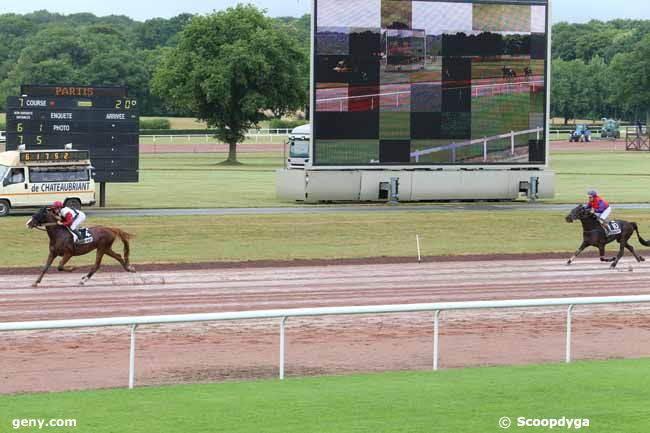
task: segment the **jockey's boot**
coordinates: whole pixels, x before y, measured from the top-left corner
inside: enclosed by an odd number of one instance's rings
[[[605,219],[599,218],[598,220],[601,226],[604,230],[606,235],[609,235],[609,222]]]
[[[77,237],[75,243],[76,244],[78,244],[81,240],[82,239],[81,234],[79,230],[71,230],[76,236]]]

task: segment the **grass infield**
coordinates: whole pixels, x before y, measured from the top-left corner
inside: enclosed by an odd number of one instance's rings
[[[274,207],[297,206],[296,202],[281,202],[276,198],[275,183],[275,171],[283,166],[282,154],[265,153],[261,154],[240,154],[240,160],[243,164],[239,166],[229,166],[218,164],[226,158],[225,154],[185,154],[141,155],[141,179],[139,184],[108,184],[107,189],[108,206],[116,208],[221,207]],[[552,203],[578,203],[586,200],[586,191],[590,188],[597,188],[614,206],[618,203],[650,202],[650,174],[647,169],[650,165],[650,152],[604,152],[557,152],[552,154],[551,168],[557,172],[556,198],[545,202]]]
[[[13,419],[76,419],[77,425],[72,431],[149,433],[185,433],[240,432],[291,433],[323,432],[342,433],[492,433],[500,431],[550,431],[546,428],[517,427],[518,418],[588,419],[589,426],[581,429],[594,433],[625,433],[646,431],[650,410],[646,402],[650,399],[650,360],[616,360],[535,366],[445,370],[437,372],[397,373],[252,382],[114,390],[8,396],[0,397],[0,431],[13,431]],[[508,430],[500,430],[498,422],[503,417],[509,417],[514,425]],[[39,428],[21,428],[20,432],[37,432]]]
[[[422,251],[423,256],[459,256],[473,254],[564,252],[570,255],[581,243],[581,226],[564,222],[564,212],[501,212],[403,212],[240,216],[225,216],[106,218],[91,218],[88,225],[106,225],[119,227],[134,234],[131,256],[133,264],[156,263],[180,263],[266,260],[321,259],[416,256],[415,234],[421,235]],[[25,217],[0,218],[0,241],[3,251],[0,267],[41,266],[47,255],[47,237],[43,232],[25,230]],[[616,212],[616,216],[639,223],[642,236],[650,240],[650,213],[642,211]],[[89,255],[82,258],[74,258],[72,265],[90,264],[95,255]],[[610,245],[608,251],[613,254],[616,247]],[[106,257],[105,264],[112,263],[112,259]],[[647,250],[641,247],[640,251],[647,255]],[[119,241],[115,250],[121,251]],[[638,245],[635,235],[633,242]]]

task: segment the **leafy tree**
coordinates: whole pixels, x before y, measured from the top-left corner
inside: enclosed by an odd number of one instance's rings
[[[154,93],[160,96],[171,106],[195,113],[198,118],[207,122],[208,126],[217,130],[216,137],[229,144],[228,163],[236,163],[236,145],[244,139],[245,132],[265,118],[264,110],[281,111],[298,109],[307,98],[300,77],[300,67],[306,60],[294,40],[281,31],[259,10],[252,5],[238,6],[206,16],[197,16],[182,30],[178,46],[167,55],[155,72],[152,86]]]
[[[625,108],[637,118],[642,115],[646,117],[646,123],[650,125],[650,33],[637,43],[632,52],[616,54],[611,63],[609,78],[611,97],[613,103]]]
[[[584,64],[581,60],[566,61],[559,59],[552,62],[552,76],[553,74],[551,93],[551,109],[553,116],[563,117],[565,125],[567,124],[569,119],[575,118],[578,113],[579,107],[579,102],[582,97],[582,93],[580,90],[580,80],[581,74],[584,68]]]

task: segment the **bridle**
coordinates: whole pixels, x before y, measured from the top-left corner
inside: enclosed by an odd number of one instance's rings
[[[36,219],[37,224],[30,228],[32,228],[41,231],[47,231],[47,227],[56,226],[59,224],[55,222],[53,223],[42,223],[37,220]],[[34,220],[34,218],[33,216],[30,220],[30,221]]]

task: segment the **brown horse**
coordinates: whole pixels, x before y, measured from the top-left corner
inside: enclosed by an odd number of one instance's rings
[[[629,241],[635,231],[639,241],[643,246],[650,247],[650,243],[641,237],[639,232],[637,223],[620,220],[615,220],[620,229],[620,233],[614,235],[606,234],[604,229],[600,224],[597,217],[588,209],[583,205],[579,205],[570,212],[565,219],[568,223],[572,223],[577,220],[581,221],[583,230],[583,241],[573,257],[568,260],[567,264],[570,265],[587,247],[592,246],[599,249],[601,262],[612,262],[611,267],[615,268],[622,257],[625,249],[628,249],[634,256],[638,262],[642,262],[646,260],[637,253]],[[616,257],[609,259],[605,257],[605,246],[616,240],[619,244],[619,251]]]
[[[104,255],[108,255],[118,261],[127,272],[135,272],[134,268],[129,264],[129,253],[130,249],[129,240],[131,235],[117,228],[95,227],[89,229],[93,237],[93,242],[83,245],[75,245],[72,235],[68,229],[58,224],[56,215],[48,208],[42,208],[32,216],[25,226],[30,229],[44,227],[48,234],[50,241],[48,258],[44,268],[32,287],[37,287],[44,275],[49,269],[56,257],[62,257],[58,267],[58,271],[72,272],[76,268],[64,266],[72,257],[84,255],[96,250],[96,261],[89,273],[82,278],[81,285],[85,284],[99,269]],[[124,246],[124,258],[112,250],[112,245],[119,236]]]

